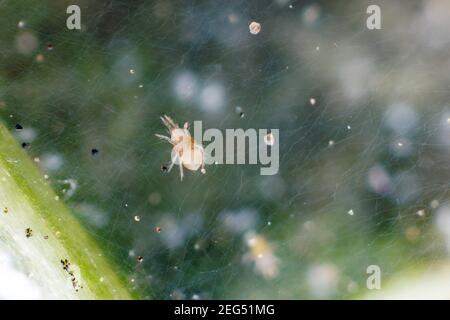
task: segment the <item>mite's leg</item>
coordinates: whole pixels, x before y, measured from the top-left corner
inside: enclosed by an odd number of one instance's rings
[[[163,140],[167,141],[172,144],[172,142],[170,138],[166,136],[158,134],[155,134],[155,136]]]
[[[168,169],[168,172],[170,172],[173,167],[175,163],[176,158],[175,160],[171,160],[171,162]]]
[[[174,123],[174,122],[169,116],[165,115],[161,117],[161,119],[163,123],[169,130],[169,132],[174,129],[179,127],[178,126],[178,125]]]
[[[183,165],[181,159],[179,158],[180,175],[181,181],[183,180]]]

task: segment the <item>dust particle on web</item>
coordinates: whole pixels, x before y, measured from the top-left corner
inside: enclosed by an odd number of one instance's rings
[[[99,150],[95,148],[91,149],[91,155],[95,156],[96,155],[99,153]]]
[[[168,167],[165,165],[161,165],[161,170],[163,173],[167,173],[168,171]]]
[[[54,49],[52,48],[54,48],[52,44],[48,43],[50,44],[47,44],[47,50],[49,50],[50,51]]]
[[[240,118],[244,118],[245,116],[245,114],[242,108],[243,107],[237,106],[236,105],[235,112],[235,113],[239,115]]]
[[[316,105],[317,102],[315,98],[311,97],[309,101],[311,103],[309,104],[313,106]]]
[[[421,209],[417,211],[416,214],[420,217],[424,217],[425,215],[425,210],[423,209]]]
[[[142,261],[143,263],[144,257],[142,256],[138,256],[137,258],[137,262],[141,263]]]
[[[134,215],[134,221],[139,222],[140,222],[141,218],[140,220],[140,216],[136,215],[135,217]]]
[[[21,145],[23,149],[27,149],[30,148],[31,144],[26,142],[23,142]]]
[[[15,129],[18,131],[21,131],[23,128],[23,126],[18,123],[15,125]]]
[[[6,214],[9,212],[9,209],[6,207],[3,208],[3,213]]]
[[[30,228],[26,228],[25,230],[25,234],[27,238],[30,238],[33,234],[33,230]]]
[[[260,33],[261,29],[261,24],[255,21],[251,22],[249,26],[249,30],[251,34],[256,35]]]
[[[162,227],[157,226],[159,227],[155,227],[155,232],[160,233],[162,229],[160,228]]]
[[[354,215],[354,212],[351,208],[347,213],[352,216]]]

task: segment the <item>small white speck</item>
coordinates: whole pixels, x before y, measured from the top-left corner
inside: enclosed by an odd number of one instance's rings
[[[351,130],[351,126],[349,125],[347,125],[347,129],[350,130]]]
[[[137,223],[138,222],[141,220],[139,216],[137,214],[135,217],[134,215],[134,219]]]
[[[352,216],[354,215],[354,212],[351,208],[347,213]]]
[[[135,70],[134,69],[130,69],[129,72],[131,74],[135,74]]]
[[[314,106],[316,103],[316,99],[314,98],[310,98],[310,100],[309,101],[312,106]]]
[[[416,212],[417,215],[421,217],[425,216],[425,210],[423,209],[419,210]]]
[[[333,141],[335,140],[330,140],[328,144],[329,146],[333,146],[335,142]]]

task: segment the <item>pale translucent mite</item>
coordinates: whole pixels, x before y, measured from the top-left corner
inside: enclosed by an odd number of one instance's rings
[[[258,34],[261,30],[261,26],[260,23],[254,21],[250,23],[249,28],[250,33],[254,35]]]
[[[195,141],[193,137],[191,137],[189,130],[189,124],[187,121],[181,129],[169,116],[165,115],[161,117],[161,119],[164,125],[169,129],[170,137],[158,134],[156,134],[157,137],[166,141],[172,144],[171,162],[167,171],[171,170],[174,164],[179,165],[181,180],[183,179],[183,166],[187,169],[193,171],[200,169],[203,174],[207,171],[205,170],[204,151],[203,147]]]

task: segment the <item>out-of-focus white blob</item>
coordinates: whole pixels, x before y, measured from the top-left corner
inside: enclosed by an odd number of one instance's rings
[[[258,213],[255,209],[249,208],[244,208],[237,211],[223,211],[220,215],[224,225],[229,231],[233,233],[238,234],[254,229],[258,220]]]
[[[271,200],[276,200],[281,199],[284,194],[286,190],[286,185],[283,179],[278,175],[271,176],[260,176],[260,182],[258,186],[261,193],[266,199]]]
[[[374,63],[369,57],[348,56],[346,60],[341,63],[337,64],[338,80],[342,87],[346,98],[350,102],[356,102],[366,97],[374,81],[376,81],[376,68],[374,67]]]
[[[43,299],[44,297],[40,289],[30,276],[24,273],[15,266],[12,256],[6,252],[0,251],[0,300],[5,300],[9,299],[14,300],[28,300]]]
[[[384,114],[384,121],[386,126],[394,132],[399,135],[406,135],[415,131],[419,122],[419,117],[415,109],[411,105],[404,103],[394,103],[388,107]]]
[[[408,139],[404,138],[400,138],[393,140],[390,146],[391,151],[395,156],[400,158],[409,156],[413,153],[414,149],[411,143]]]
[[[230,24],[235,24],[239,21],[240,17],[235,13],[230,13],[227,17]]]
[[[230,25],[225,28],[218,28],[214,31],[213,35],[218,42],[231,49],[239,49],[246,45],[250,39],[248,32],[245,32],[245,23],[242,18],[238,13],[233,12],[233,13],[228,14],[227,19]],[[220,16],[213,20],[211,25],[223,25],[223,17]]]
[[[450,255],[450,207],[447,205],[440,207],[437,211],[435,215],[436,217],[435,223],[436,223],[438,229],[441,233],[445,239],[448,252]]]
[[[21,54],[28,55],[32,53],[37,48],[38,44],[38,40],[35,35],[30,32],[26,31],[27,32],[21,32],[16,36],[15,41],[15,45],[17,52]]]
[[[191,213],[178,220],[174,217],[170,215],[165,215],[162,220],[159,224],[161,229],[161,238],[165,245],[170,249],[175,249],[180,247],[184,245],[188,237],[197,232],[202,228],[203,222],[201,215],[195,213]]]
[[[75,212],[81,216],[90,224],[95,227],[100,228],[105,227],[109,220],[109,216],[108,213],[91,204],[87,203],[79,203],[81,204],[77,204],[74,208]]]
[[[66,199],[67,199],[73,196],[78,188],[78,184],[76,180],[72,179],[62,179],[64,180],[59,180],[59,184],[60,182],[63,186],[62,192],[64,193]]]
[[[196,94],[198,90],[198,80],[196,75],[192,71],[186,70],[180,72],[176,74],[173,80],[173,89],[176,96],[179,101],[183,102],[187,102],[192,100]]]
[[[422,15],[419,19],[419,25],[417,28],[422,41],[430,47],[440,48],[445,47],[450,45],[450,33],[448,32],[450,29],[450,1],[434,0],[428,0],[423,2],[423,8]]]
[[[58,171],[63,165],[64,161],[61,155],[56,153],[44,153],[40,158],[40,164],[45,171],[52,172]]]
[[[33,142],[37,135],[37,133],[35,129],[31,128],[24,128],[16,133],[17,137],[22,141],[25,141],[29,143]]]
[[[305,26],[309,27],[313,26],[317,23],[319,19],[321,14],[321,10],[319,5],[317,4],[312,4],[308,6],[307,6],[302,13],[302,21]]]
[[[367,182],[370,189],[374,192],[380,194],[388,194],[391,190],[391,180],[390,176],[386,170],[380,165],[375,165],[368,170],[367,178]]]
[[[201,109],[206,112],[210,112],[214,113],[222,110],[225,104],[225,90],[222,84],[217,82],[213,82],[205,86],[200,92],[199,101]]]
[[[399,203],[407,203],[414,200],[419,195],[420,189],[420,183],[418,178],[416,174],[412,172],[405,171],[399,173],[393,178],[392,187],[392,192],[391,197]]]
[[[279,260],[274,254],[271,246],[265,238],[261,235],[256,234],[253,232],[248,232],[244,237],[247,245],[250,249],[249,253],[245,256],[245,260],[253,262],[255,266],[256,271],[260,273],[264,277],[267,279],[272,279],[278,275],[279,267]]]
[[[307,273],[307,282],[310,290],[312,294],[318,298],[326,298],[332,296],[336,291],[336,287],[338,280],[338,270],[333,264],[325,263],[324,264],[314,265],[310,267]]]

